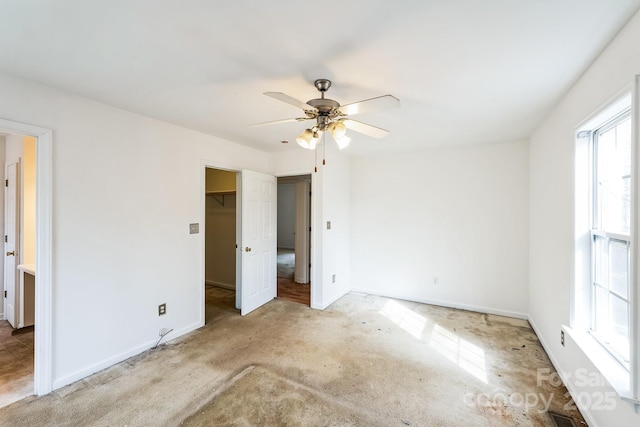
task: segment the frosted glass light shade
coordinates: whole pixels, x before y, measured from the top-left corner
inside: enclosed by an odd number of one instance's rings
[[[315,149],[316,145],[317,139],[311,129],[305,129],[296,139],[297,143],[302,147],[306,149]]]
[[[329,129],[334,139],[337,141],[345,136],[347,128],[346,127],[342,121],[338,121],[332,123]]]

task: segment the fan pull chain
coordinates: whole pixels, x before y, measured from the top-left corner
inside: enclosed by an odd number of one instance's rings
[[[323,160],[322,162],[323,166],[326,165],[326,132],[327,131],[323,132]]]
[[[318,170],[317,165],[317,149],[314,149],[314,159],[315,163],[314,167],[314,171],[316,174]]]

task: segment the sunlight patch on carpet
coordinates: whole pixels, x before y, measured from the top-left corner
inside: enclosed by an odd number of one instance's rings
[[[416,313],[410,309],[393,300],[388,300],[380,313],[404,330],[416,338],[421,339],[424,330],[427,322],[426,318]]]
[[[485,384],[488,383],[485,358],[485,352],[479,347],[460,337],[456,334],[436,324],[433,329],[429,346],[434,349],[451,361],[455,363],[461,368]]]

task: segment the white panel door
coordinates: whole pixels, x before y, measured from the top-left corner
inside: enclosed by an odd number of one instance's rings
[[[16,328],[19,317],[19,299],[16,270],[16,260],[18,256],[19,244],[19,209],[20,205],[19,200],[19,173],[20,167],[19,163],[7,164],[5,170],[6,183],[5,194],[5,234],[4,279],[5,313],[6,320],[8,320],[12,327]]]
[[[276,259],[277,253],[276,218],[276,177],[251,171],[241,171],[241,177],[242,240],[239,249],[242,253],[241,313],[243,316],[275,298],[277,290],[276,285]]]

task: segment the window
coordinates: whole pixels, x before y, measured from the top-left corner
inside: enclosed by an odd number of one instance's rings
[[[628,370],[630,361],[630,280],[631,214],[631,115],[628,109],[592,132],[591,157],[593,161],[591,175],[592,206],[591,213],[591,289],[590,293],[591,307],[590,333]]]
[[[640,101],[640,76],[636,76],[631,90],[591,117],[576,130],[574,176],[574,286],[572,290],[571,324],[562,328],[623,400],[633,404],[635,410],[640,413],[640,294],[639,276],[640,254],[637,246],[639,192],[636,160],[638,143],[638,113],[635,109],[639,102],[632,103],[633,96]]]

